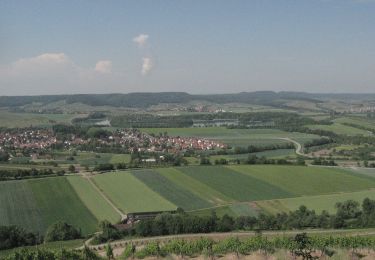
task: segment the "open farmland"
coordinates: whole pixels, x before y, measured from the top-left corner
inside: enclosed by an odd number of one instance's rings
[[[0,182],[0,225],[17,225],[27,229],[31,229],[40,232],[45,230],[45,226],[42,219],[41,212],[34,197],[28,181],[9,181],[7,182]]]
[[[231,170],[237,171],[275,186],[297,196],[309,195],[326,194],[343,191],[358,191],[375,187],[375,179],[371,179],[361,175],[351,173],[347,171],[335,168],[321,167],[310,167],[288,166],[257,166],[228,166]]]
[[[361,126],[359,127],[363,127],[374,130],[375,132],[375,120],[373,119],[363,117],[355,116],[348,116],[346,117],[341,117],[334,120],[334,122],[341,123],[346,123]]]
[[[178,169],[183,173],[213,188],[236,201],[249,201],[276,198],[291,197],[292,195],[284,190],[261,180],[256,179],[238,172],[230,170],[229,168],[217,166],[204,167],[198,166],[192,167],[185,167]]]
[[[67,178],[69,182],[81,200],[94,215],[98,220],[107,220],[113,222],[111,223],[115,223],[120,220],[120,216],[109,204],[95,189],[89,181],[85,178],[78,176],[69,176]]]
[[[0,124],[2,127],[6,127],[10,128],[14,127],[47,126],[51,126],[57,123],[63,123],[70,124],[73,118],[77,117],[77,115],[71,114],[48,114],[26,113],[21,113],[9,112],[5,110],[0,110]]]
[[[331,125],[308,125],[307,127],[314,130],[317,129],[326,131],[330,131],[336,133],[336,134],[353,136],[356,135],[362,135],[367,136],[372,134],[371,132],[354,127],[341,124],[342,123],[334,123]]]
[[[273,200],[263,201],[256,202],[257,206],[261,209],[269,213],[274,214],[282,212],[287,212],[295,210],[299,208],[299,206],[304,205],[310,209],[314,209],[318,213],[324,210],[330,213],[334,213],[336,210],[334,205],[338,202],[342,202],[348,200],[353,200],[362,203],[363,199],[368,198],[375,199],[375,189],[368,190],[355,192],[341,193],[325,195],[310,196],[306,196],[293,198]]]
[[[164,210],[175,210],[177,206],[163,198],[162,196],[152,190],[145,184],[140,181],[129,172],[118,172],[114,173],[110,173],[101,175],[96,175],[93,179],[100,189],[109,197],[111,201],[125,213],[134,212],[163,211]]]
[[[212,206],[213,205],[203,198],[198,196],[195,194],[184,188],[185,186],[174,183],[164,176],[157,171],[147,170],[137,170],[132,172],[132,174],[144,183],[150,188],[174,204],[186,210],[189,210],[199,208],[203,208]]]
[[[318,135],[299,133],[295,133],[274,129],[230,129],[222,127],[205,127],[203,128],[145,128],[141,130],[148,133],[157,134],[167,132],[171,136],[190,136],[206,138],[220,141],[232,146],[238,146],[259,145],[282,144],[287,142],[286,140],[282,140],[279,138],[290,138],[303,144],[319,137]]]
[[[180,207],[194,214],[201,215],[210,214],[211,210],[215,209],[218,215],[227,214],[234,216],[245,215],[257,215],[261,209],[267,212],[275,212],[292,210],[303,204],[318,211],[324,209],[332,211],[335,202],[350,199],[361,200],[365,197],[374,198],[375,180],[370,173],[363,174],[338,168],[320,167],[286,166],[264,165],[240,165],[236,166],[194,166],[113,172],[95,175],[91,177],[95,184],[112,203],[123,213],[171,210]],[[95,232],[98,220],[107,219],[115,223],[120,219],[119,215],[103,197],[101,193],[96,189],[83,176],[68,176],[16,181],[0,182],[0,225],[7,225],[14,224],[43,233],[49,225],[58,220],[63,220],[81,228],[85,234]]]
[[[88,234],[94,232],[98,221],[82,202],[68,182],[65,177],[55,178],[50,178],[22,181],[12,181],[0,183],[0,225],[7,225],[16,224],[30,230],[44,233],[49,225],[59,220],[65,221],[76,226],[81,228],[84,234]]]

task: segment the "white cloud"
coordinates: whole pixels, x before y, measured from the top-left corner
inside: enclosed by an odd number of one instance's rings
[[[151,58],[143,58],[142,63],[142,69],[141,71],[142,75],[146,75],[150,72],[153,67],[153,63],[151,59]]]
[[[145,46],[149,37],[149,35],[145,34],[141,34],[133,38],[133,42],[134,42],[140,47],[141,47]]]
[[[108,74],[112,72],[112,62],[109,60],[101,60],[96,63],[95,70],[97,72],[105,74]]]

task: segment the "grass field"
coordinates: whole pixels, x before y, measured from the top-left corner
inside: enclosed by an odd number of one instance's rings
[[[335,204],[338,202],[342,202],[348,200],[354,200],[362,203],[363,199],[366,198],[375,199],[375,188],[370,190],[360,191],[356,192],[344,193],[331,194],[327,195],[309,196],[276,200],[262,201],[256,202],[260,209],[261,209],[272,214],[275,214],[281,212],[286,212],[298,209],[300,205],[304,205],[310,209],[314,209],[319,214],[323,209],[331,213],[336,213]]]
[[[3,127],[13,128],[14,127],[19,127],[42,126],[50,126],[57,123],[70,123],[73,118],[77,117],[77,115],[71,114],[47,114],[25,113],[18,113],[10,112],[6,110],[0,110],[0,125]]]
[[[136,170],[131,173],[137,178],[144,183],[150,188],[172,203],[186,210],[190,210],[195,209],[204,208],[212,206],[212,203],[197,195],[184,188],[184,186],[171,181],[158,172],[150,170]]]
[[[264,145],[275,144],[282,144],[288,141],[278,139],[280,138],[291,138],[301,143],[305,143],[320,137],[310,134],[286,132],[281,130],[273,129],[229,129],[222,127],[208,127],[206,128],[146,128],[142,129],[144,132],[157,134],[166,132],[172,136],[190,136],[201,137],[218,140],[232,146]]]
[[[80,246],[82,246],[85,240],[81,239],[76,239],[78,240],[59,241],[53,242],[49,242],[38,245],[37,248],[42,249],[60,250],[60,249],[64,248],[65,249],[74,249]],[[2,257],[5,257],[15,252],[17,252],[21,250],[22,249],[31,249],[31,250],[36,248],[36,246],[27,246],[23,247],[20,247],[7,250],[0,250],[0,259],[2,259]]]
[[[200,197],[205,199],[211,203],[216,204],[221,204],[231,202],[235,201],[234,200],[205,184],[187,175],[183,174],[175,168],[164,168],[162,169],[157,169],[158,172],[171,181],[176,184],[184,187],[193,193]]]
[[[259,157],[265,156],[266,158],[271,159],[276,159],[288,157],[291,158],[296,156],[295,151],[295,149],[278,149],[276,150],[272,150],[260,152],[251,153],[247,154],[243,154],[223,155],[214,155],[210,156],[210,159],[213,163],[215,159],[219,159],[224,158],[228,160],[239,159],[246,159],[251,155],[255,155]]]
[[[175,210],[177,206],[163,198],[162,196],[152,190],[145,184],[140,181],[129,172],[118,172],[114,173],[110,173],[101,175],[96,175],[93,179],[98,186],[111,200],[111,201],[125,213],[136,212],[158,211],[169,210]]]
[[[214,166],[207,167],[195,166],[190,167],[185,167],[178,169],[185,174],[207,185],[234,200],[239,201],[249,201],[276,198],[291,197],[292,195],[284,190],[268,183],[232,170],[226,167]]]
[[[256,215],[260,209],[270,212],[275,212],[292,210],[303,204],[318,211],[325,209],[331,211],[336,202],[351,199],[361,200],[365,197],[375,198],[375,175],[373,171],[366,172],[327,167],[282,166],[270,165],[235,165],[231,166],[193,166],[147,170],[122,171],[95,175],[91,177],[100,190],[124,213],[153,211],[174,210],[179,207],[199,215],[211,214],[211,210],[215,209],[218,214],[228,214],[233,216],[244,215]],[[13,224],[44,233],[47,227],[58,220],[62,220],[81,228],[84,234],[95,232],[98,220],[107,219],[116,223],[119,219],[118,214],[92,185],[85,178],[78,176],[68,176],[16,181],[0,182],[0,225],[9,225]]]
[[[45,231],[45,225],[42,219],[41,211],[38,206],[37,202],[34,197],[28,181],[9,181],[7,182],[0,182],[0,225],[15,225],[20,226],[28,230],[43,232]]]
[[[96,229],[98,221],[83,203],[65,177],[60,178],[54,177],[56,178],[47,178],[35,180],[30,180],[29,183],[34,197],[39,209],[46,228],[53,223],[59,220],[64,221],[81,228],[84,234],[88,234],[94,232]]]
[[[356,135],[362,135],[367,136],[371,135],[371,133],[365,130],[364,130],[350,126],[344,125],[340,123],[334,123],[331,125],[308,125],[307,127],[314,130],[314,129],[318,129],[322,130],[329,131],[333,132],[337,134],[353,136]]]
[[[375,120],[367,118],[355,116],[350,116],[346,117],[343,117],[335,119],[334,122],[341,123],[346,123],[353,124],[371,129],[375,130]]]
[[[79,176],[69,176],[67,178],[69,182],[81,200],[91,212],[98,220],[107,220],[115,223],[119,221],[121,217],[109,204],[94,188],[87,179]]]
[[[288,166],[287,166],[228,166],[231,170],[237,171],[275,186],[297,196],[309,195],[326,194],[337,192],[341,192],[356,191],[373,188],[375,187],[375,180],[366,177],[361,175],[351,173],[347,171],[335,168],[321,167]]]
[[[44,234],[49,225],[59,220],[64,221],[81,228],[83,233],[86,234],[94,232],[97,225],[97,220],[94,216],[81,201],[65,177],[51,178],[37,179],[25,181],[18,181],[0,182],[0,225],[18,225],[32,231],[36,231]]]

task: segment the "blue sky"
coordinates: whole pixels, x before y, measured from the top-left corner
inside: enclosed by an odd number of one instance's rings
[[[375,0],[255,0],[231,1],[227,0],[119,1],[33,1],[1,0],[0,6],[0,95],[28,95],[32,94],[134,92],[143,91],[183,91],[193,93],[224,93],[259,90],[325,92],[375,92]]]

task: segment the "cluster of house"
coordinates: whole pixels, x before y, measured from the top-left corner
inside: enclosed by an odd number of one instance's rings
[[[53,143],[54,144],[58,143],[56,137],[52,135],[51,131],[42,129],[37,130],[27,130],[7,132],[0,132],[0,148],[2,149],[7,147],[22,148],[20,149],[27,148],[34,148],[41,149],[50,147]]]
[[[98,138],[83,138],[72,134],[69,139],[63,141],[63,143],[66,148],[74,147],[80,145],[88,144],[94,141],[99,144],[105,146],[105,145],[114,146],[112,145],[120,146],[130,151],[165,152],[172,153],[187,150],[210,150],[214,149],[225,148],[226,145],[217,141],[203,138],[193,137],[171,137],[165,134],[153,136],[135,129],[123,129],[115,131],[109,135],[102,136]],[[27,130],[16,132],[6,132],[0,133],[0,148],[10,147],[17,148],[29,148],[42,149],[51,147],[54,144],[61,143],[62,141],[58,140],[51,130]]]
[[[146,133],[141,132],[136,129],[123,129],[115,132],[113,136],[108,137],[109,140],[121,145],[131,147],[136,147],[138,151],[159,152],[166,152],[173,153],[186,150],[206,150],[221,149],[226,147],[226,145],[222,143],[217,141],[204,138],[194,137],[174,137],[166,135],[150,135]]]

